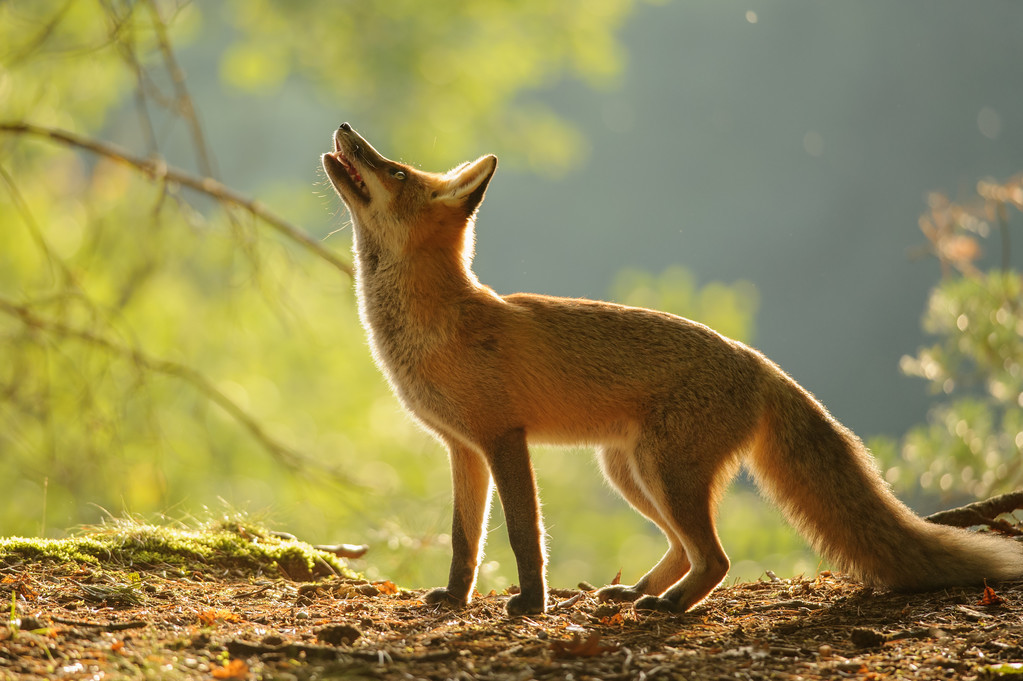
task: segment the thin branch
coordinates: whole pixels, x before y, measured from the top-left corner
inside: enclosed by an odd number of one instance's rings
[[[204,194],[224,203],[242,208],[277,231],[310,251],[349,276],[353,276],[353,268],[308,234],[267,209],[261,202],[243,196],[211,177],[198,177],[168,165],[162,158],[150,159],[141,158],[113,144],[88,138],[63,130],[19,122],[0,123],[0,132],[35,136],[45,138],[87,151],[134,168],[153,180],[170,181]]]
[[[1020,532],[1007,523],[998,520],[997,516],[1023,509],[1023,490],[1001,495],[953,509],[938,512],[925,517],[925,520],[933,523],[958,527],[969,527],[979,525],[986,525],[1010,534],[1018,535]]]
[[[178,111],[186,120],[190,129],[201,172],[210,178],[218,175],[215,169],[214,161],[208,149],[196,109],[185,85],[185,75],[178,63],[167,34],[167,28],[154,1],[148,0],[147,4],[153,19],[153,26],[164,62],[172,81]]]
[[[64,261],[56,255],[29,209],[27,204],[13,178],[3,165],[0,165],[0,177],[7,186],[7,190],[16,209],[21,215],[23,221],[50,268],[59,270],[61,278],[66,285],[76,290],[78,289],[77,282],[70,269]]]
[[[100,629],[106,631],[120,631],[137,628],[142,628],[148,626],[150,622],[143,620],[134,620],[123,622],[105,623],[71,619],[55,616],[51,618],[54,622],[71,626],[94,628]]]
[[[13,55],[6,57],[7,67],[11,68],[15,65],[28,57],[33,55],[49,38],[64,19],[74,2],[74,0],[67,0],[50,18],[42,27],[39,32],[24,45],[18,52]]]
[[[143,369],[179,379],[189,384],[207,399],[221,407],[249,432],[251,436],[281,463],[290,469],[305,472],[312,466],[322,469],[346,484],[357,486],[355,482],[339,471],[310,460],[277,440],[262,427],[257,420],[219,390],[203,375],[190,367],[176,362],[152,357],[137,349],[84,330],[73,328],[59,322],[44,319],[25,306],[0,297],[0,310],[18,319],[26,326],[93,345],[130,361]]]
[[[158,153],[158,147],[156,135],[148,109],[147,100],[146,73],[137,56],[135,48],[136,37],[133,31],[124,31],[121,39],[117,41],[118,49],[136,81],[134,96],[141,130],[147,145],[147,151],[151,154]],[[122,34],[121,28],[125,25],[125,20],[120,17],[112,3],[107,0],[100,0],[113,24],[111,31],[112,35]],[[134,5],[127,10],[129,18],[134,9]]]

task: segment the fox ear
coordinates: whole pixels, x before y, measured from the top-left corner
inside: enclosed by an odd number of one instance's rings
[[[487,187],[497,167],[497,157],[491,154],[457,167],[444,175],[445,182],[433,193],[434,200],[453,206],[463,207],[467,215],[472,215],[482,201]]]

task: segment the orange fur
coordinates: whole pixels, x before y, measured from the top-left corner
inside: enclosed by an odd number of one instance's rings
[[[429,602],[468,603],[476,579],[492,487],[496,487],[504,508],[522,590],[507,603],[510,614],[543,612],[546,600],[543,524],[527,445],[537,443],[594,445],[605,476],[633,507],[659,526],[670,543],[664,558],[633,586],[613,585],[600,590],[603,598],[636,600],[636,607],[684,611],[700,601],[725,577],[729,564],[713,526],[717,500],[743,460],[764,490],[823,553],[868,582],[904,589],[925,589],[992,579],[1023,579],[1023,549],[1011,541],[924,523],[889,492],[864,445],[786,374],[757,351],[690,320],[656,311],[593,301],[524,294],[501,296],[479,282],[470,269],[475,215],[498,161],[489,155],[444,174],[427,173],[386,159],[345,123],[335,134],[335,150],[323,156],[323,168],[353,216],[357,290],[361,315],[375,359],[405,407],[449,448],[454,493],[453,554],[448,586],[429,592]]]

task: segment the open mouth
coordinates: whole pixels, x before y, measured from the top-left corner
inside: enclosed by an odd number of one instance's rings
[[[356,186],[363,191],[367,190],[365,182],[352,162],[338,150],[334,152],[334,156],[345,169]]]
[[[362,200],[369,200],[369,194],[367,185],[353,162],[343,151],[339,140],[335,138],[335,148],[333,152],[326,154],[326,158],[330,158],[337,163],[333,164],[334,173],[330,172],[331,168],[327,168],[328,173],[335,185],[340,189],[342,177],[348,180],[351,187]],[[338,165],[344,170],[344,175],[336,171]]]

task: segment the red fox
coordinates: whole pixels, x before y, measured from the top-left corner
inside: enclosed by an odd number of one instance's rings
[[[594,445],[603,474],[624,498],[663,531],[669,543],[663,558],[632,586],[610,585],[598,591],[600,598],[635,602],[634,608],[683,612],[700,602],[723,580],[730,565],[713,523],[718,498],[743,461],[750,467],[760,487],[825,556],[866,582],[902,590],[923,590],[995,580],[1023,579],[1023,547],[1009,540],[926,523],[895,498],[879,474],[867,448],[804,389],[761,353],[694,321],[662,312],[602,302],[527,294],[499,295],[478,281],[471,269],[476,214],[498,163],[492,154],[439,175],[386,159],[346,123],[334,133],[334,150],[322,156],[323,169],[353,217],[358,310],[376,361],[406,409],[448,448],[453,482],[452,560],[447,586],[427,592],[427,603],[468,604],[477,578],[493,486],[503,504],[521,590],[506,603],[509,616],[545,612],[547,596],[544,531],[528,444],[542,443]]]

